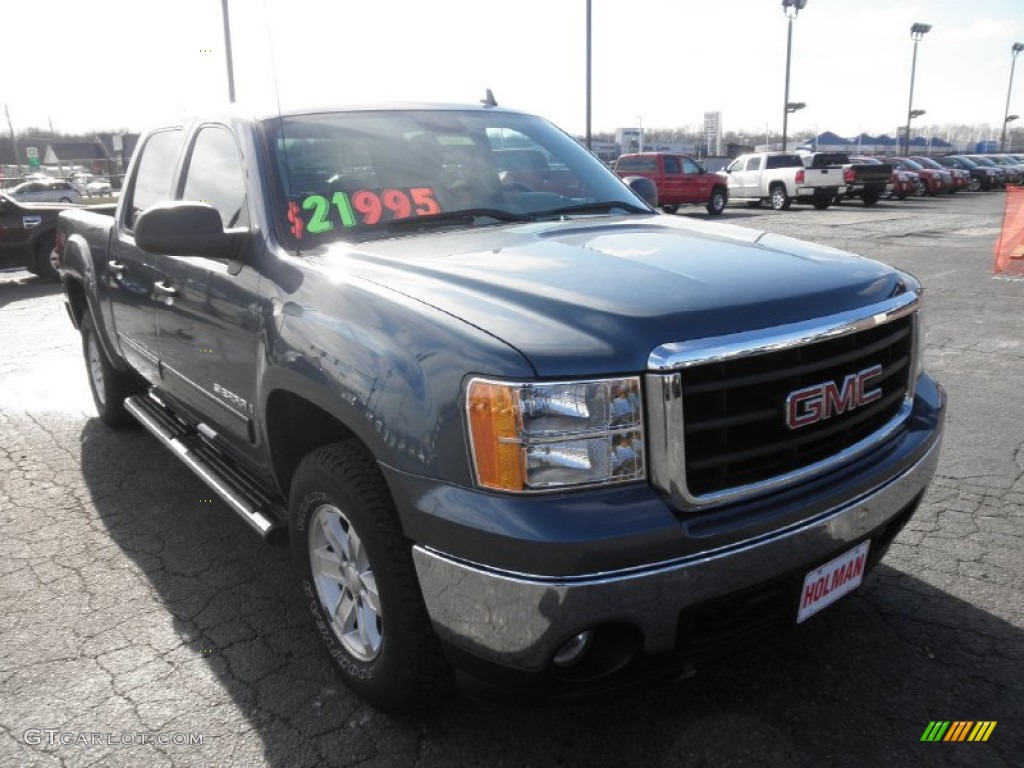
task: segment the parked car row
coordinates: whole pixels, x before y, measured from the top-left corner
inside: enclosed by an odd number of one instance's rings
[[[733,159],[720,173],[709,172],[700,162],[686,155],[657,152],[623,154],[615,162],[612,169],[627,182],[638,177],[648,179],[657,191],[657,203],[665,213],[675,214],[681,205],[703,204],[711,215],[722,214],[729,200],[744,201],[754,208],[766,203],[776,210],[786,210],[794,203],[809,203],[819,210],[856,198],[866,206],[872,206],[882,199],[905,199],[910,196],[952,194],[962,190],[973,192],[1024,183],[1024,155],[956,155],[934,158],[921,156],[891,157],[852,156],[842,152],[799,151],[795,153],[748,153]]]
[[[114,194],[110,178],[98,177],[88,173],[73,173],[63,180],[39,174],[32,175],[22,182],[4,190],[5,194],[16,200],[29,203],[41,202],[68,203],[76,204],[84,202],[83,198],[108,197]]]

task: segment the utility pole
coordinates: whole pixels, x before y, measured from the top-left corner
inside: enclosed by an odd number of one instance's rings
[[[10,117],[8,105],[5,102],[4,109],[6,118],[9,126],[11,142],[13,147],[16,165],[19,178],[22,176],[22,168],[20,162],[19,149],[13,125]]]
[[[235,103],[235,92],[233,72],[233,65],[229,17],[228,0],[222,0],[222,7],[224,30],[226,59],[229,99],[229,103]]]

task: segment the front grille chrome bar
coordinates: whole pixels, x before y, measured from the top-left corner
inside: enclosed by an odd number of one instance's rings
[[[920,307],[920,296],[913,292],[907,292],[873,306],[806,321],[716,337],[664,344],[653,350],[648,359],[648,370],[655,371],[677,370],[692,366],[725,361],[798,347],[864,330],[893,321],[917,311]]]

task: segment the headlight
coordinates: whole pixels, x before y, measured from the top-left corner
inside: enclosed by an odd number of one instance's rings
[[[617,483],[645,479],[641,389],[638,376],[625,378],[549,383],[513,383],[474,378],[467,383],[466,410],[475,476],[479,485],[490,489],[520,492]]]

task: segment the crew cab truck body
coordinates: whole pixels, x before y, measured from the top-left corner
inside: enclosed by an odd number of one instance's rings
[[[887,164],[855,163],[846,152],[798,152],[806,168],[812,169],[825,168],[839,168],[842,172],[846,191],[836,198],[837,203],[846,198],[859,198],[865,206],[875,205],[881,198],[893,192],[894,188],[892,181],[893,166]]]
[[[113,217],[82,210],[61,214],[57,247],[69,313],[80,333],[99,418],[112,427],[138,420],[264,537],[287,531],[302,602],[346,684],[379,708],[419,706],[448,689],[453,676],[552,695],[689,669],[761,626],[801,623],[859,584],[916,508],[935,469],[944,419],[944,393],[921,368],[920,285],[912,276],[875,262],[777,235],[659,215],[570,137],[540,118],[500,108],[414,105],[249,117],[227,114],[159,128],[143,137]],[[574,176],[575,197],[503,183],[494,153],[510,146],[541,149]]]
[[[667,213],[674,214],[681,205],[701,204],[705,206],[709,214],[718,215],[724,211],[728,201],[728,178],[724,174],[710,173],[696,160],[685,155],[680,155],[654,152],[622,155],[616,161],[614,167],[616,174],[623,178],[640,176],[652,180],[657,188],[659,205]]]
[[[767,200],[774,210],[787,210],[793,202],[812,204],[817,209],[824,209],[830,206],[836,197],[845,192],[842,169],[832,168],[806,168],[799,155],[779,153],[754,153],[740,156],[724,169],[729,178],[728,185],[730,198],[736,200],[746,200],[750,206],[758,206]]]

